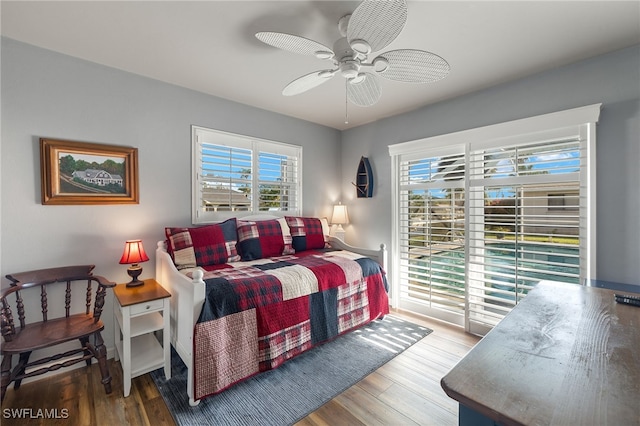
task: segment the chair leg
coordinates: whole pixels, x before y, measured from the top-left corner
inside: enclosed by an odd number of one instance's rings
[[[84,348],[84,355],[87,356],[92,355],[90,350],[88,349],[89,345],[89,338],[88,336],[84,336],[80,338],[79,338],[82,348]],[[91,366],[91,359],[90,357],[85,360],[87,366]]]
[[[102,378],[101,382],[104,386],[105,390],[105,393],[109,394],[112,392],[111,383],[112,379],[109,372],[107,360],[107,353],[105,345],[100,332],[96,332],[94,335],[94,340],[95,344],[94,351],[94,355],[98,362]]]
[[[0,401],[3,401],[4,399],[7,388],[10,383],[11,379],[11,366],[12,354],[5,354],[2,359],[1,368],[1,390]]]
[[[18,365],[15,368],[16,373],[13,377],[18,377],[24,374],[31,354],[33,352],[29,351],[29,352],[20,353]],[[17,390],[20,386],[23,378],[16,378],[14,385],[14,389]]]

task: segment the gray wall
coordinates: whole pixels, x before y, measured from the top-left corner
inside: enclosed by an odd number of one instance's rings
[[[370,246],[383,242],[389,246],[391,241],[391,165],[388,149],[389,145],[548,113],[598,103],[604,103],[597,129],[597,278],[640,285],[640,46],[629,48],[454,99],[343,132],[342,139],[342,179],[343,201],[348,205],[351,224],[346,229],[346,238],[352,244]],[[372,199],[355,198],[355,190],[349,182],[353,181],[360,156],[369,156],[375,176],[375,191]]]
[[[1,67],[1,182],[1,276],[14,272],[72,264],[96,264],[95,273],[117,282],[129,281],[125,265],[118,264],[126,239],[141,238],[151,259],[143,265],[142,279],[155,275],[155,244],[162,239],[165,226],[189,226],[191,219],[191,128],[192,124],[303,146],[304,186],[303,214],[328,217],[340,193],[340,131],[243,105],[45,50],[3,37]],[[75,206],[46,206],[41,204],[39,137],[138,147],[139,163],[140,203],[136,205]],[[105,340],[108,347],[113,348],[112,295],[105,306]]]

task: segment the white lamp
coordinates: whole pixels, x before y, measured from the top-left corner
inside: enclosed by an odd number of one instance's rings
[[[345,205],[339,204],[334,206],[331,221],[332,224],[337,224],[337,227],[334,232],[335,237],[344,241],[345,232],[343,228],[342,229],[342,224],[347,224],[349,221],[347,209]]]

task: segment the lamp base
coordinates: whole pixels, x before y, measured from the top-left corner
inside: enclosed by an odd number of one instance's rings
[[[345,231],[342,227],[341,224],[338,224],[333,234],[334,237],[339,239],[344,242],[345,240],[345,236],[346,232]]]
[[[138,276],[142,273],[142,267],[141,267],[137,264],[133,264],[132,266],[127,269],[127,271],[128,275],[132,277],[132,280],[128,283],[126,285],[127,288],[132,287],[136,287],[144,285],[144,281],[138,280]]]

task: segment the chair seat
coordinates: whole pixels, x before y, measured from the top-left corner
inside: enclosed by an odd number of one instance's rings
[[[12,341],[3,343],[1,351],[4,354],[13,354],[36,350],[64,342],[78,339],[81,337],[103,330],[104,326],[103,321],[94,322],[93,316],[84,314],[77,314],[66,317],[49,320],[45,322],[40,322],[28,324],[21,330],[18,328]]]

